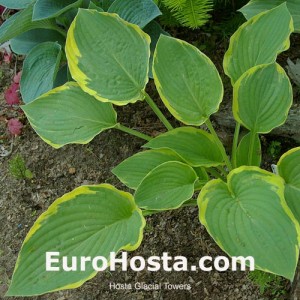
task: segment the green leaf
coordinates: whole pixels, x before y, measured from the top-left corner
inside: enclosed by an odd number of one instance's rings
[[[62,65],[58,71],[54,82],[54,86],[53,87],[55,88],[65,84],[65,83],[69,81],[68,78],[68,68],[67,64],[63,65]]]
[[[98,3],[99,1],[99,6],[105,11],[107,11],[114,1],[115,0],[97,0]]]
[[[247,3],[249,4],[247,4],[238,11],[242,12],[246,19],[249,19],[258,14],[265,11],[272,9],[277,6],[285,2],[289,11],[293,18],[295,30],[296,32],[300,32],[300,10],[299,1],[297,0],[274,0],[270,1],[260,0],[252,0]]]
[[[0,5],[1,5],[7,8],[12,9],[22,9],[28,7],[30,3],[36,1],[34,0],[0,0]]]
[[[251,133],[247,133],[241,140],[237,149],[237,167],[245,165],[248,165],[250,147]],[[261,145],[260,140],[258,134],[256,134],[255,137],[254,144],[253,148],[252,161],[253,166],[255,166],[259,167],[261,163]]]
[[[92,264],[87,262],[85,271],[80,271],[80,257],[89,256],[93,258],[97,256],[103,256],[109,261],[110,252],[117,252],[121,250],[132,251],[138,248],[142,240],[145,221],[131,194],[120,191],[107,184],[91,186],[82,186],[56,200],[37,220],[27,235],[20,251],[9,290],[6,296],[25,296],[38,295],[59,290],[76,288],[96,275],[96,271],[92,268]],[[46,271],[46,255],[48,251],[59,252],[60,264],[53,264],[60,267],[60,271]],[[78,271],[67,272],[62,269],[61,262],[63,256],[68,256],[68,266],[72,257],[76,257],[78,261]]]
[[[55,79],[57,74],[61,57],[62,52],[61,47],[58,43],[54,42],[44,42],[36,46],[29,52],[24,61],[22,75],[20,85],[20,91],[22,96],[22,100],[27,104],[34,100],[41,95],[47,92],[53,88]]]
[[[23,33],[15,38],[11,39],[10,44],[13,52],[19,55],[25,55],[36,46],[41,43],[50,41],[51,42],[58,42],[62,47],[65,43],[65,41],[62,35],[56,31],[52,30],[44,29],[34,29]]]
[[[197,176],[194,170],[189,166],[180,162],[169,161],[171,162],[166,162],[160,165],[148,173],[138,187],[134,195],[137,205],[142,208],[149,210],[162,210],[175,209],[181,206],[183,203],[191,198],[194,192],[194,185],[197,179]]]
[[[22,107],[30,123],[39,136],[47,143],[55,148],[59,148],[70,143],[86,144],[91,141],[94,137],[106,129],[113,128],[116,124],[116,113],[110,103],[102,103],[98,101],[91,96],[82,91],[76,83],[70,82],[62,86],[54,89],[43,95],[34,101]]]
[[[284,179],[285,183],[285,199],[289,207],[292,211],[298,222],[300,222],[300,163],[300,147],[292,149],[285,153],[280,159],[278,163],[278,172],[280,176]]]
[[[66,53],[71,74],[83,90],[93,96],[100,101],[113,103],[117,105],[123,105],[144,99],[144,90],[148,80],[148,74],[150,50],[150,38],[137,25],[131,24],[123,20],[117,14],[102,13],[92,10],[88,10],[80,9],[68,32],[66,47]],[[97,45],[97,51],[90,51]]]
[[[227,184],[219,179],[210,181],[201,191],[198,199],[198,203],[200,212],[200,221],[205,226],[209,233],[220,247],[230,256],[241,256],[245,257],[250,256],[254,257],[256,268],[268,272],[283,276],[291,280],[293,279],[298,260],[299,248],[299,236],[300,230],[299,225],[287,205],[284,199],[284,182],[279,176],[255,167],[241,167],[230,172]]]
[[[154,54],[153,73],[156,87],[165,105],[175,118],[188,125],[200,125],[204,123],[212,113],[217,112],[223,97],[223,87],[221,79],[217,70],[209,58],[202,53],[195,47],[183,41],[174,38],[161,35]]]
[[[57,0],[36,0],[34,7],[32,20],[34,21],[52,18],[56,17],[73,8],[81,6],[82,0],[63,0],[65,1]]]
[[[234,86],[233,105],[233,112],[235,120],[251,131],[258,133],[267,133],[284,123],[286,119],[293,100],[293,94],[291,84],[283,68],[276,63],[254,67],[248,71],[238,80]]]
[[[158,137],[154,138],[143,147],[154,149],[163,149],[163,148],[172,150],[178,154],[185,162],[194,167],[198,167],[202,166],[209,167],[222,165],[224,164],[223,160],[222,155],[218,147],[215,143],[212,135],[205,131],[200,129],[196,129],[192,127],[181,127],[160,135]]]
[[[151,55],[150,53],[149,70],[149,78],[151,78],[153,79],[152,67],[153,63],[153,58],[154,52],[156,48],[157,43],[161,34],[164,35],[170,36],[168,32],[164,31],[160,25],[160,24],[155,21],[151,21],[147,26],[143,28],[143,31],[149,35],[151,39],[150,49]]]
[[[241,26],[239,28],[231,38],[229,48],[224,57],[224,63],[223,63],[225,72],[231,79],[233,85],[242,75],[245,72],[251,68],[258,65],[271,63],[275,62],[278,54],[288,49],[290,46],[289,35],[294,31],[292,18],[285,4],[283,4],[269,11],[261,13],[258,15],[252,18]]]
[[[27,31],[38,28],[53,29],[57,27],[57,26],[53,20],[32,21],[33,4],[23,10],[18,12],[12,16],[7,20],[0,26],[0,43],[7,41]]]
[[[141,28],[145,27],[146,25],[158,16],[162,14],[156,4],[151,0],[126,0],[128,1],[120,0],[115,0],[109,8],[108,11],[110,13],[117,13],[120,17],[129,22],[137,25]]]
[[[148,173],[156,167],[162,164],[169,161],[183,161],[177,154],[170,150],[163,149],[161,150],[150,150],[141,152],[134,155],[130,157],[125,160],[112,170],[112,173],[117,176],[120,181],[127,186],[135,190],[141,182]]]

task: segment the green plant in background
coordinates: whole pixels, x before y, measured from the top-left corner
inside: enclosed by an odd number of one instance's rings
[[[136,24],[145,29],[151,37],[153,41],[157,40],[156,36],[162,33],[166,34],[161,28],[157,22],[150,22],[162,13],[152,0],[130,0],[126,1],[120,0],[70,0],[66,1],[48,0],[12,0],[0,0],[0,5],[13,9],[21,9],[6,21],[0,28],[0,44],[9,40],[12,50],[17,54],[22,55],[26,55],[23,66],[23,71],[20,86],[20,91],[24,102],[29,103],[41,95],[55,87],[62,85],[71,79],[69,72],[64,50],[67,32],[79,8],[88,8],[100,11],[108,10],[111,13],[116,13],[129,22]]]
[[[278,141],[274,140],[276,141],[271,141],[270,146],[269,144],[268,149],[267,151],[269,155],[273,158],[276,158],[276,160],[279,156],[280,155],[282,146],[280,141]]]
[[[9,173],[17,179],[32,179],[33,177],[33,176],[32,172],[28,169],[27,168],[24,159],[19,154],[17,155],[9,161]]]
[[[188,205],[198,206],[200,221],[221,248],[230,256],[254,256],[257,269],[293,279],[299,255],[300,219],[299,193],[300,183],[300,148],[291,149],[281,157],[277,165],[278,175],[259,168],[261,156],[259,135],[267,133],[285,122],[293,97],[291,84],[283,68],[276,63],[277,55],[289,48],[289,37],[293,30],[293,22],[287,6],[283,4],[269,11],[258,14],[240,27],[231,39],[229,48],[224,58],[224,71],[231,79],[233,90],[233,114],[236,121],[236,127],[231,155],[227,154],[210,120],[210,116],[218,111],[223,95],[223,84],[216,68],[210,59],[193,46],[181,40],[161,35],[155,49],[152,70],[156,87],[164,104],[175,118],[185,125],[174,129],[145,90],[148,80],[150,49],[150,37],[141,28],[125,21],[115,14],[80,9],[68,32],[66,46],[66,55],[71,74],[75,82],[69,82],[39,97],[32,102],[22,107],[32,127],[44,141],[56,148],[72,143],[86,144],[102,131],[111,128],[121,130],[146,140],[144,147],[148,149],[132,156],[114,168],[113,172],[133,193],[123,192],[108,184],[82,186],[56,200],[37,220],[26,237],[18,258],[9,290],[6,295],[37,295],[61,289],[76,288],[97,274],[90,264],[84,271],[63,272],[46,272],[45,267],[45,251],[59,251],[61,256],[102,256],[108,259],[110,252],[129,251],[135,250],[142,242],[146,216]],[[124,105],[144,100],[153,109],[168,131],[154,138],[124,126],[118,122],[113,105]],[[247,128],[248,133],[240,139],[240,126]],[[205,124],[209,132],[197,127]]]
[[[250,274],[248,275],[249,279],[257,285],[258,285],[260,289],[260,293],[263,294],[268,291],[275,297],[274,300],[279,296],[285,294],[285,288],[282,282],[282,277],[273,274],[267,273],[264,272],[259,270],[256,270],[248,273]]]

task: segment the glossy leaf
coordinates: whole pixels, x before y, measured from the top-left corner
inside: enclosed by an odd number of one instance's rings
[[[183,203],[191,198],[194,192],[194,185],[197,179],[197,176],[194,170],[189,166],[180,162],[169,161],[162,164],[150,171],[140,184],[137,189],[134,196],[136,202],[139,207],[149,210],[164,210],[179,208]]]
[[[134,155],[130,157],[125,160],[112,170],[112,173],[116,175],[121,182],[132,189],[136,189],[141,182],[148,173],[156,167],[166,162],[171,161],[183,161],[175,152],[165,149],[161,150],[150,150],[141,152]]]
[[[241,11],[246,18],[247,19],[249,19],[258,14],[264,11],[272,9],[277,6],[285,2],[293,18],[294,24],[294,25],[296,32],[300,32],[300,10],[299,1],[297,0],[274,0],[270,1],[260,0],[252,0],[248,2],[249,3],[239,10],[240,11]]]
[[[251,131],[258,133],[267,133],[284,123],[286,119],[293,100],[293,95],[290,81],[282,67],[275,63],[267,65],[262,65],[252,68],[243,75],[234,86],[233,105],[233,113],[236,120]]]
[[[55,148],[59,148],[67,144],[73,143],[84,144],[88,143],[99,133],[116,125],[116,113],[110,103],[102,103],[98,101],[91,96],[82,91],[77,84],[70,82],[43,95],[34,101],[22,107],[31,125],[41,138],[46,142]]]
[[[148,74],[150,50],[150,38],[136,25],[128,23],[115,14],[101,13],[94,10],[86,10],[80,9],[68,32],[66,47],[66,53],[71,74],[83,90],[93,96],[100,101],[113,103],[117,105],[123,105],[144,99],[144,91],[148,78]],[[97,45],[98,51],[90,51]]]
[[[280,176],[284,179],[285,183],[285,199],[289,207],[292,211],[298,222],[300,222],[300,147],[292,149],[285,153],[280,159],[278,163],[278,172]]]
[[[36,2],[34,6],[33,15],[32,19],[35,21],[44,19],[53,18],[58,16],[62,14],[72,8],[78,7],[82,4],[82,0],[63,0],[65,1],[57,0],[36,0]]]
[[[198,202],[200,213],[200,220],[219,246],[230,256],[254,256],[256,268],[268,272],[283,276],[291,280],[293,279],[298,260],[299,250],[299,236],[300,230],[299,225],[286,203],[284,199],[284,182],[279,176],[255,167],[241,167],[230,172],[227,184],[219,179],[211,181],[204,186],[199,195]]]
[[[221,79],[217,70],[209,58],[202,53],[195,47],[183,41],[174,38],[161,35],[156,48],[154,56],[153,69],[153,74],[156,87],[165,105],[175,118],[188,125],[200,125],[204,123],[210,115],[216,112],[223,97],[223,87]]]
[[[36,0],[0,0],[0,5],[1,5],[7,8],[12,9],[22,9],[27,7],[32,2]]]
[[[221,152],[215,143],[212,135],[201,129],[196,129],[192,127],[181,127],[160,135],[158,137],[154,138],[143,147],[154,149],[168,149],[172,150],[178,154],[185,162],[194,167],[204,166],[207,167],[216,166],[224,164]]]
[[[243,166],[244,165],[248,165],[249,155],[250,149],[250,145],[251,133],[247,133],[241,140],[237,149],[237,167]],[[259,167],[261,163],[261,145],[260,140],[258,134],[256,134],[255,137],[253,149],[252,160],[252,164],[253,166],[257,166]]]
[[[80,257],[89,256],[93,258],[97,256],[103,256],[109,261],[110,252],[118,252],[122,249],[129,251],[135,250],[140,244],[142,240],[145,221],[131,194],[122,192],[107,184],[92,186],[82,186],[56,200],[37,220],[27,235],[24,242],[18,258],[9,290],[7,296],[23,296],[38,295],[63,289],[70,289],[78,287],[96,275],[96,271],[92,267],[92,263],[87,261],[85,270],[80,270]],[[60,264],[52,264],[60,267],[60,271],[46,271],[46,255],[48,251],[59,252]],[[61,260],[63,256],[78,258],[78,271],[67,272],[62,269]],[[101,267],[101,260],[97,265]]]
[[[14,53],[21,55],[25,55],[36,46],[41,43],[49,41],[53,42],[57,42],[61,45],[64,45],[65,41],[62,35],[56,31],[52,30],[44,29],[34,29],[29,31],[28,31],[12,39],[11,38],[10,44],[12,49]]]
[[[123,19],[129,22],[137,25],[141,28],[145,27],[148,23],[161,14],[160,10],[155,3],[151,0],[126,0],[128,1],[120,0],[115,0],[109,8],[108,12],[112,13],[116,13]]]
[[[31,50],[26,57],[23,64],[23,68],[21,80],[20,85],[20,90],[22,98],[25,103],[29,103],[34,100],[41,95],[47,92],[53,88],[55,79],[57,74],[61,58],[61,47],[58,43],[52,42],[45,42],[38,45]]]
[[[0,27],[0,43],[7,41],[27,31],[38,28],[52,29],[56,27],[55,22],[52,20],[32,21],[33,4],[22,10],[13,15],[3,23]]]
[[[239,28],[231,38],[229,48],[224,57],[224,69],[226,74],[230,77],[233,85],[247,70],[258,65],[271,63],[275,62],[278,54],[288,49],[290,46],[289,35],[294,31],[292,18],[285,4],[283,4],[269,11],[261,13],[252,18],[241,26]]]

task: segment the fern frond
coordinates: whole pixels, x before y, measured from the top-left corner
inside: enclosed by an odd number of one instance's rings
[[[182,26],[189,27],[193,29],[198,28],[205,24],[209,19],[211,17],[209,13],[213,8],[213,0],[186,0],[184,5],[181,10],[174,11],[174,17],[179,21]]]
[[[162,2],[167,8],[173,12],[174,11],[179,11],[183,9],[186,3],[186,0],[162,0]]]

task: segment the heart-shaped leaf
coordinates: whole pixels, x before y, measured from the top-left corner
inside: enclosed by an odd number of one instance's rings
[[[142,208],[149,210],[162,210],[175,209],[181,206],[183,203],[191,198],[194,192],[194,185],[197,179],[197,176],[194,170],[189,166],[180,162],[169,161],[171,162],[166,162],[160,165],[148,173],[138,187],[134,195],[137,205]]]
[[[71,74],[83,90],[93,96],[100,101],[113,103],[117,105],[123,105],[144,99],[144,91],[148,78],[148,74],[150,50],[150,38],[136,25],[126,22],[117,15],[93,10],[88,10],[80,9],[68,32],[66,47],[66,53]],[[90,51],[96,47],[98,51]]]
[[[209,58],[202,53],[195,47],[181,40],[163,35],[161,35],[158,42],[154,55],[153,66],[153,74],[156,87],[165,105],[175,118],[188,125],[201,125],[208,119],[211,114],[215,113],[218,109],[223,97],[223,87],[221,79],[217,70]]]
[[[293,94],[291,84],[288,77],[282,67],[275,63],[271,64],[261,65],[253,68],[249,70],[238,80],[234,86],[233,105],[233,112],[235,120],[240,123],[248,129],[256,133],[267,133],[284,123],[286,119],[293,100]]]
[[[284,182],[279,176],[255,167],[241,167],[230,172],[227,184],[219,179],[211,181],[204,186],[198,198],[198,202],[200,213],[200,220],[217,243],[225,252],[231,256],[241,256],[245,257],[250,256],[254,257],[256,268],[283,276],[291,280],[293,279],[298,260],[299,250],[299,236],[300,230],[299,225],[286,203],[284,199]]]
[[[34,129],[43,140],[55,148],[59,148],[67,144],[73,143],[84,144],[88,143],[99,133],[116,125],[116,113],[110,103],[103,103],[81,90],[77,84],[73,82],[69,82],[62,86],[54,89],[38,98],[34,101],[22,107],[30,123]]]
[[[122,249],[129,251],[135,250],[140,244],[142,240],[145,221],[131,194],[120,191],[107,184],[92,186],[83,186],[78,188],[58,199],[39,217],[27,235],[20,251],[9,290],[7,296],[25,296],[38,295],[63,289],[72,289],[80,286],[86,281],[95,276],[97,272],[93,268],[91,262],[85,264],[85,270],[81,270],[80,263],[80,258],[84,256],[90,257],[103,256],[109,261],[110,252],[118,252]],[[67,273],[62,268],[61,264],[56,264],[61,270],[53,272],[46,271],[46,252],[59,252],[60,263],[63,256],[76,257],[79,261],[77,269]]]
[[[196,129],[192,127],[181,127],[160,135],[158,137],[154,138],[144,146],[153,149],[169,149],[177,153],[185,162],[194,167],[206,166],[204,167],[218,166],[224,164],[222,154],[219,149],[214,140],[212,135],[205,131],[200,129]]]

